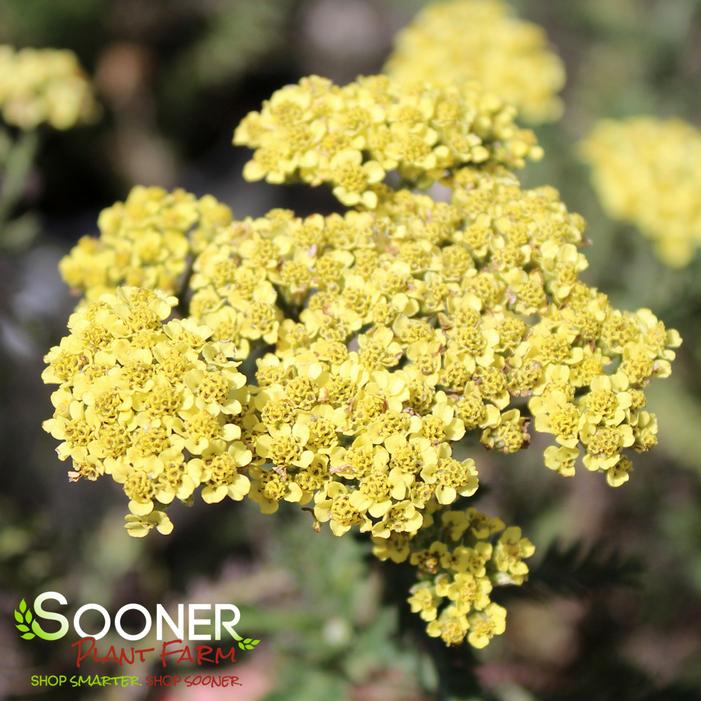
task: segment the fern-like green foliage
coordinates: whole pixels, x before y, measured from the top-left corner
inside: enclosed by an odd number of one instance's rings
[[[642,568],[637,559],[623,554],[602,543],[588,544],[578,541],[567,545],[555,540],[543,554],[540,561],[531,568],[528,585],[521,591],[510,590],[508,595],[529,596],[536,598],[547,598],[554,595],[569,597],[577,597],[611,587],[634,587],[638,583]]]

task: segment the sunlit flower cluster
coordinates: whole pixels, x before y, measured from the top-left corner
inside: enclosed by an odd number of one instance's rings
[[[405,83],[426,83],[461,86],[470,91],[475,81],[517,108],[521,116],[531,123],[551,121],[561,116],[562,104],[557,95],[564,85],[565,73],[563,62],[549,47],[544,30],[536,24],[519,19],[508,4],[500,0],[449,0],[430,4],[420,11],[414,20],[397,35],[395,46],[385,69],[390,76]]]
[[[170,293],[176,292],[180,287],[189,262],[219,230],[232,222],[232,211],[210,195],[199,198],[182,190],[167,192],[161,188],[136,186],[129,194],[125,202],[119,202],[101,212],[98,221],[99,237],[83,236],[73,250],[60,263],[60,271],[64,280],[70,287],[85,292],[88,299],[94,299],[104,292],[113,290],[121,285],[138,286],[150,289],[160,289]]]
[[[396,534],[387,539],[373,538],[373,553],[381,560],[389,559],[396,563],[407,562],[417,568],[419,581],[412,587],[408,601],[412,611],[426,621],[428,635],[441,638],[448,645],[457,645],[467,639],[472,646],[483,649],[495,635],[501,635],[505,631],[506,610],[491,600],[490,595],[494,586],[521,585],[528,575],[528,565],[523,561],[535,552],[532,542],[522,536],[519,527],[508,527],[498,518],[488,517],[471,507],[465,510],[443,509],[439,511],[434,507],[427,514],[421,531],[413,540]]]
[[[701,161],[701,131],[679,119],[664,120],[650,117],[634,117],[624,120],[606,120],[599,122],[581,146],[582,157],[591,165],[593,184],[604,208],[612,217],[634,224],[644,235],[652,240],[657,253],[664,263],[673,267],[683,267],[691,261],[701,244],[701,171],[698,166]]]
[[[362,77],[342,88],[316,75],[276,91],[260,112],[251,112],[235,130],[234,143],[256,149],[243,171],[244,178],[277,184],[296,179],[312,185],[329,184],[339,201],[348,206],[360,205],[372,210],[377,204],[379,186],[389,172],[396,171],[404,181],[424,187],[441,178],[446,170],[468,165],[503,164],[510,167],[521,167],[527,158],[538,158],[541,154],[532,132],[518,128],[514,122],[515,110],[497,97],[474,86],[459,89],[453,86],[435,87],[421,84],[402,86],[384,76]]]
[[[433,500],[446,505],[477,490],[475,460],[455,461],[450,444],[474,431],[486,448],[510,454],[528,446],[530,416],[535,417],[535,430],[553,435],[556,443],[545,451],[546,466],[570,476],[581,453],[587,469],[604,472],[612,486],[626,481],[631,464],[625,450],[647,451],[656,441],[656,418],[645,410],[644,386],[652,376],[668,376],[678,339],[647,310],[627,314],[611,308],[606,296],[576,279],[587,263],[578,248],[582,241],[583,219],[568,213],[551,187],[524,192],[511,174],[460,169],[451,180],[452,200],[446,204],[407,190],[383,190],[376,210],[301,218],[281,209],[223,230],[195,261],[189,314],[214,330],[214,338],[234,342],[238,359],[248,357],[253,342],[262,341],[276,348],[257,360],[256,419],[250,418],[250,448],[266,466],[252,470],[252,497],[268,512],[283,500],[307,503],[313,499],[316,517],[339,535],[354,527],[385,537],[394,532],[416,533],[421,526],[421,513]]]
[[[518,530],[474,512],[445,509],[479,490],[480,447],[510,455],[528,447],[533,430],[552,436],[544,464],[563,475],[572,475],[578,460],[616,486],[628,479],[632,452],[649,450],[656,441],[657,423],[646,407],[645,387],[651,378],[668,376],[679,338],[646,310],[630,313],[613,308],[605,295],[581,281],[584,220],[568,211],[552,187],[525,190],[503,164],[512,164],[516,142],[535,152],[511,125],[498,139],[482,139],[483,157],[475,160],[399,157],[392,165],[405,180],[396,188],[382,181],[389,166],[367,140],[374,113],[391,135],[406,123],[389,116],[406,95],[408,136],[434,130],[440,91],[403,92],[384,78],[366,78],[344,89],[312,77],[275,94],[262,111],[246,118],[236,134],[257,146],[252,168],[262,148],[280,151],[255,177],[341,186],[321,141],[345,124],[358,169],[373,163],[383,170],[382,179],[357,181],[336,196],[356,206],[341,213],[300,217],[285,209],[232,223],[212,200],[215,222],[199,237],[194,197],[141,191],[125,225],[109,225],[112,249],[127,251],[120,268],[85,249],[69,258],[77,271],[89,271],[92,254],[98,270],[116,270],[112,278],[75,273],[88,299],[70,321],[70,335],[48,354],[45,381],[62,384],[54,396],[56,414],[46,428],[61,441],[60,456],[73,458],[76,475],[112,474],[130,499],[129,531],[142,536],[151,525],[169,530],[163,508],[174,498],[187,500],[198,486],[206,501],[248,496],[265,513],[275,512],[283,501],[301,505],[338,537],[353,529],[370,535],[378,556],[417,565],[420,579],[410,602],[428,623],[428,633],[454,645],[465,639],[479,648],[504,629],[505,611],[489,599],[492,586],[522,583],[533,547]],[[141,251],[140,223],[158,232],[152,248],[166,256],[155,265]],[[438,182],[443,201],[407,187]],[[177,232],[177,256],[168,246],[170,226]],[[107,217],[122,221],[126,204]],[[291,134],[308,137],[304,152]],[[473,113],[467,132],[483,122]],[[167,321],[175,304],[182,319]],[[141,286],[104,293],[124,283]],[[101,433],[112,431],[116,448]]]
[[[78,124],[91,121],[99,113],[91,86],[74,54],[67,50],[25,48],[18,51],[7,45],[0,45],[0,110],[5,123],[30,131],[43,123],[60,130],[68,129]]]
[[[211,342],[209,330],[187,319],[166,321],[177,300],[158,291],[126,287],[81,306],[68,320],[69,335],[47,354],[43,381],[60,386],[52,395],[54,414],[43,426],[59,443],[58,457],[73,460],[72,479],[95,479],[106,473],[122,486],[130,502],[126,526],[132,535],[143,535],[155,526],[160,533],[169,533],[173,526],[164,510],[175,498],[186,502],[198,488],[204,500],[212,503],[227,497],[240,501],[250,489],[249,480],[239,470],[250,462],[252,456],[239,439],[242,431],[237,422],[247,400],[246,377],[236,370],[228,344]]]

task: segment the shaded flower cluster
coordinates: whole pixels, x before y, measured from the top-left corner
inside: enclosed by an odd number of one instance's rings
[[[489,517],[471,507],[463,510],[445,509],[439,511],[431,509],[419,534],[413,539],[395,535],[387,539],[373,539],[373,553],[381,560],[389,559],[396,563],[408,563],[417,569],[419,581],[412,587],[408,601],[412,611],[427,622],[427,633],[433,637],[439,637],[448,645],[458,645],[466,639],[473,647],[484,648],[495,635],[501,635],[505,631],[506,610],[491,600],[490,594],[495,586],[522,584],[528,575],[528,567],[524,561],[535,552],[532,542],[522,536],[519,527],[506,527],[500,518]]]
[[[94,299],[106,291],[111,291],[122,285],[136,286],[173,293],[179,290],[190,260],[213,238],[216,231],[232,222],[232,211],[209,194],[199,199],[184,190],[176,190],[170,193],[158,187],[136,186],[129,194],[125,202],[119,202],[102,211],[98,219],[99,237],[83,236],[68,256],[62,259],[59,266],[64,281],[71,287],[85,293],[88,299]]]
[[[189,320],[167,320],[177,300],[161,292],[125,287],[80,306],[68,321],[69,334],[46,356],[47,366],[41,378],[47,383],[60,385],[51,397],[55,412],[43,427],[59,441],[58,457],[73,460],[72,479],[95,479],[106,473],[122,486],[130,502],[126,526],[132,535],[141,536],[154,527],[164,535],[173,529],[164,509],[175,499],[187,502],[198,488],[204,500],[212,503],[227,497],[240,501],[250,489],[248,478],[241,471],[253,457],[240,441],[241,429],[237,422],[247,400],[246,378],[236,370],[228,345],[209,341],[210,331]]]
[[[591,167],[593,185],[603,206],[611,217],[634,224],[654,244],[655,250],[663,262],[672,267],[684,267],[691,261],[701,244],[701,172],[697,164],[701,161],[701,131],[679,119],[663,119],[639,116],[623,120],[604,120],[597,124],[581,146],[582,157]]]
[[[403,180],[424,187],[439,179],[446,170],[468,165],[503,164],[510,167],[521,167],[526,158],[538,158],[542,153],[532,132],[518,128],[514,122],[515,110],[500,99],[474,86],[458,88],[450,85],[442,87],[418,84],[404,86],[381,76],[362,77],[342,88],[316,75],[276,91],[260,112],[251,112],[235,130],[234,143],[255,149],[252,159],[246,164],[243,173],[247,180],[264,180],[276,184],[296,179],[314,186],[324,183],[331,185],[335,196],[345,205],[375,208],[378,201],[378,184],[383,182],[388,172],[397,171]]]
[[[186,501],[198,487],[206,501],[248,496],[267,514],[284,502],[300,504],[339,537],[353,529],[370,534],[378,556],[417,565],[420,579],[410,602],[429,624],[428,633],[454,645],[465,639],[479,648],[504,629],[505,611],[489,599],[492,586],[523,583],[533,546],[517,530],[475,512],[446,509],[478,491],[479,451],[466,455],[464,441],[510,455],[528,447],[533,430],[553,436],[544,464],[564,475],[573,474],[577,459],[616,486],[628,479],[632,453],[653,447],[658,424],[646,407],[645,387],[651,378],[668,376],[679,338],[648,311],[622,312],[578,277],[585,268],[583,218],[568,211],[554,188],[523,189],[509,169],[538,148],[508,120],[498,127],[451,89],[406,90],[383,77],[365,78],[341,89],[318,77],[278,91],[260,113],[249,114],[237,131],[237,139],[257,147],[247,176],[333,185],[340,200],[356,206],[341,213],[300,217],[287,210],[273,210],[263,217],[232,221],[227,209],[210,199],[206,207],[187,194],[138,189],[101,222],[102,239],[83,244],[61,266],[67,281],[84,289],[87,297],[69,323],[70,334],[48,354],[45,381],[62,385],[54,395],[55,416],[45,427],[62,443],[59,456],[73,459],[76,475],[112,474],[130,499],[129,532],[141,536],[152,526],[170,530],[163,509],[175,497]],[[414,152],[386,161],[395,136],[418,136],[439,153],[418,158]],[[331,146],[337,144],[364,174],[380,167],[383,176],[345,181],[337,174]],[[481,152],[480,158],[465,158],[446,146],[459,131]],[[444,202],[416,190],[433,182],[445,192]],[[443,114],[444,132],[435,127],[445,98],[460,110]],[[399,188],[384,182],[385,172],[394,169],[404,178]],[[372,139],[386,130],[389,139],[381,148]],[[167,321],[174,305],[185,318]],[[105,237],[111,259],[101,263]],[[88,275],[93,266],[113,275]],[[247,379],[236,368],[245,360]]]
[[[448,0],[430,4],[419,12],[415,19],[397,35],[394,50],[384,70],[393,78],[407,84],[422,83],[462,86],[469,91],[476,82],[516,107],[525,120],[535,124],[558,119],[563,106],[557,95],[566,82],[563,62],[549,47],[544,30],[536,24],[519,19],[508,4],[500,0]]]
[[[61,130],[72,128],[78,124],[92,121],[97,115],[99,110],[90,84],[74,54],[67,50],[26,48],[19,50],[7,45],[0,45],[0,111],[5,122],[24,130],[31,130],[44,123]]]

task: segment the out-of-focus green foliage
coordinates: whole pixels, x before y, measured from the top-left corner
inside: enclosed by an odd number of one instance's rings
[[[175,93],[178,87],[197,85],[201,87],[220,86],[227,81],[237,80],[255,61],[263,71],[266,67],[260,63],[272,49],[280,47],[293,4],[292,0],[271,0],[265,3],[258,0],[241,0],[237,3],[236,12],[232,12],[230,6],[222,2],[215,4],[215,11],[206,18],[207,28],[178,58],[169,81],[170,92]]]
[[[3,173],[0,189],[0,250],[15,251],[27,247],[38,233],[38,223],[34,214],[30,210],[15,218],[11,218],[13,211],[22,199],[36,154],[38,141],[38,136],[32,131],[13,140],[6,130],[0,130],[0,167]]]

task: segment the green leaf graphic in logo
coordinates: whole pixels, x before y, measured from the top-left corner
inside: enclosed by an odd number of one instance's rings
[[[14,610],[15,625],[20,633],[20,637],[27,640],[30,640],[36,637],[36,631],[32,631],[31,625],[34,617],[24,598],[19,603],[18,609]]]
[[[239,641],[238,645],[241,650],[252,650],[260,643],[260,639],[253,639],[248,637]]]

